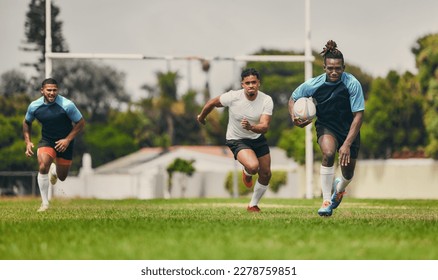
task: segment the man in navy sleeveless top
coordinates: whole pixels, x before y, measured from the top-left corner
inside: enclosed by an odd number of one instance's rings
[[[303,121],[293,115],[293,104],[300,97],[312,97],[317,109],[316,114],[317,119],[315,123],[318,141],[322,154],[322,163],[320,169],[323,203],[317,214],[321,216],[331,216],[334,209],[338,207],[342,200],[347,186],[352,180],[360,146],[360,129],[362,124],[365,106],[362,86],[352,74],[344,72],[345,68],[343,55],[334,41],[329,40],[321,53],[324,58],[324,67],[325,73],[311,79],[303,83],[293,92],[289,101],[289,111],[294,124],[300,127],[308,125],[312,121]],[[334,165],[336,152],[338,152],[342,176],[334,180]]]
[[[62,96],[58,95],[58,85],[55,79],[49,78],[42,82],[41,92],[42,96],[38,99],[32,102],[29,106],[23,122],[23,132],[26,145],[26,156],[31,157],[34,153],[33,151],[34,145],[31,139],[32,122],[36,119],[42,124],[42,137],[38,144],[37,156],[39,165],[39,171],[37,179],[42,199],[42,204],[38,211],[41,212],[46,211],[49,207],[49,180],[52,185],[56,184],[58,178],[63,182],[67,176],[72,163],[74,142],[74,138],[82,131],[85,125],[85,121],[82,115],[73,102]]]

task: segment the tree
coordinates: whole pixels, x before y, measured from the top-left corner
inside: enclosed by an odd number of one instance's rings
[[[425,150],[427,155],[436,159],[438,159],[438,34],[431,34],[426,36],[422,37],[417,40],[416,44],[412,49],[412,51],[415,56],[418,69],[418,78],[421,89],[421,93],[425,96],[424,109],[424,121],[427,133],[428,143]]]
[[[294,159],[298,164],[305,164],[306,157],[305,154],[305,129],[295,126],[294,127],[286,129],[282,131],[281,136],[277,145],[280,148],[286,151],[287,156]],[[315,140],[312,142],[312,146],[314,153],[314,160],[321,160],[321,154],[316,152],[320,149],[317,143]],[[316,132],[314,128],[312,131],[313,139],[317,139],[316,138]]]
[[[146,109],[152,110],[154,119],[158,130],[158,134],[162,135],[162,137],[159,146],[164,147],[168,147],[175,144],[175,120],[176,116],[181,114],[184,111],[178,103],[177,92],[177,82],[180,77],[177,72],[170,71],[166,73],[162,72],[156,72],[157,80],[157,86],[143,85],[142,88],[149,92],[151,101],[148,103],[143,102],[144,105],[151,105],[152,107]]]
[[[189,90],[186,94],[182,95],[181,99],[177,102],[179,110],[174,110],[175,117],[174,124],[175,122],[174,143],[176,145],[192,145],[201,143],[201,138],[202,132],[201,127],[196,120],[197,115],[201,109],[199,105],[195,102],[196,96],[196,92]]]
[[[415,57],[417,67],[419,71],[418,76],[419,82],[421,86],[421,92],[427,93],[430,84],[430,80],[436,80],[436,72],[438,68],[438,34],[431,34],[422,37],[417,40],[414,47],[411,50]]]
[[[138,150],[138,147],[135,143],[135,141],[131,135],[112,125],[100,124],[87,125],[84,135],[84,140],[87,149],[93,158],[93,164],[96,166],[103,164]]]
[[[155,134],[155,126],[154,121],[141,111],[141,106],[134,104],[130,104],[127,110],[120,112],[121,111],[112,110],[109,116],[108,123],[109,125],[113,126],[125,134],[132,138],[133,142],[132,146],[134,150],[143,147],[147,147],[154,146],[154,140],[159,136]]]
[[[391,116],[394,116],[395,111],[392,106],[386,106],[393,103],[391,97],[392,89],[396,86],[398,78],[397,73],[393,72],[388,75],[388,78],[378,78],[373,82],[369,96],[369,98],[366,103],[364,122],[361,129],[361,148],[360,152],[366,156],[364,157],[379,158],[388,158],[392,153],[392,127]],[[397,80],[391,82],[391,75],[397,78]]]
[[[60,84],[60,94],[72,99],[85,116],[88,123],[98,122],[107,123],[109,113],[111,108],[119,108],[131,100],[124,88],[125,74],[121,73],[109,66],[104,64],[99,64],[94,62],[81,60],[61,60],[54,63],[54,72],[53,76]]]
[[[19,71],[15,70],[11,70],[6,72],[1,75],[0,80],[0,95],[2,95],[8,98],[15,94],[21,94],[26,92],[28,88],[28,85],[26,79],[25,74]]]
[[[192,176],[193,174],[196,170],[192,164],[196,161],[192,160],[187,160],[180,158],[176,158],[175,160],[168,165],[166,170],[167,170],[169,176],[168,183],[168,191],[169,195],[171,193],[172,185],[172,180],[173,174],[174,172],[178,172],[182,173],[187,176]],[[185,179],[182,183],[182,193],[184,194],[186,188]]]
[[[45,45],[46,30],[45,25],[46,21],[45,8],[46,3],[45,0],[31,0],[28,11],[26,14],[25,29],[26,43],[37,45],[35,47],[41,54],[39,61],[34,65],[38,73],[42,69],[41,65],[44,63],[45,59],[46,46]],[[52,2],[51,5],[51,24],[52,52],[68,52],[67,44],[62,34],[62,21],[58,20],[57,18],[61,10]],[[24,48],[25,51],[33,51],[33,49]]]
[[[368,101],[367,100],[365,115],[365,121],[361,130],[362,140],[362,145],[361,152],[367,157],[387,158],[392,157],[396,153],[417,151],[426,144],[425,134],[425,130],[423,122],[423,111],[422,106],[423,100],[418,83],[415,78],[411,73],[407,72],[401,76],[394,71],[390,71],[385,79],[379,78],[373,82]]]

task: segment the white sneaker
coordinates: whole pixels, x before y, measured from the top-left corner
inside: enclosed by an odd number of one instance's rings
[[[57,182],[58,178],[56,172],[56,165],[53,163],[52,163],[49,170],[49,176],[51,185],[55,185]]]
[[[49,209],[49,205],[43,205],[43,203],[37,211],[38,212],[44,212],[48,210]]]

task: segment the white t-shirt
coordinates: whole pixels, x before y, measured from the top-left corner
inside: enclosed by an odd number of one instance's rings
[[[271,97],[263,92],[259,91],[255,100],[251,101],[247,99],[243,89],[239,90],[232,90],[221,95],[219,100],[224,107],[229,107],[229,117],[226,135],[226,140],[239,139],[255,139],[262,135],[245,129],[241,125],[241,121],[244,117],[253,125],[258,124],[262,114],[272,115],[273,109],[273,102]]]

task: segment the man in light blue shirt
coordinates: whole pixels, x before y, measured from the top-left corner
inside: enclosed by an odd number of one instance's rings
[[[63,182],[67,176],[72,163],[73,154],[74,140],[78,133],[82,131],[85,125],[85,121],[82,115],[73,102],[62,96],[58,95],[58,85],[55,79],[49,78],[42,82],[41,92],[42,96],[38,99],[32,102],[29,106],[23,122],[23,132],[26,145],[26,156],[31,157],[34,153],[33,151],[34,145],[31,139],[31,134],[32,122],[36,119],[42,124],[42,138],[38,144],[37,154],[39,166],[39,171],[37,179],[42,199],[42,204],[38,211],[43,212],[49,208],[48,192],[49,188],[49,180],[52,185],[56,184],[58,178]]]
[[[352,180],[360,146],[360,129],[362,124],[365,107],[362,86],[352,74],[344,72],[345,68],[343,54],[339,51],[335,42],[330,39],[321,53],[324,58],[324,67],[325,73],[309,80],[302,84],[293,92],[289,101],[289,110],[293,123],[301,128],[307,125],[312,121],[303,121],[293,115],[294,102],[301,97],[312,97],[316,107],[316,115],[317,119],[315,123],[319,145],[322,153],[322,162],[320,170],[323,203],[317,214],[321,216],[331,216],[334,209],[338,207],[342,200],[347,186]],[[336,152],[338,152],[342,176],[334,180],[334,165]]]

